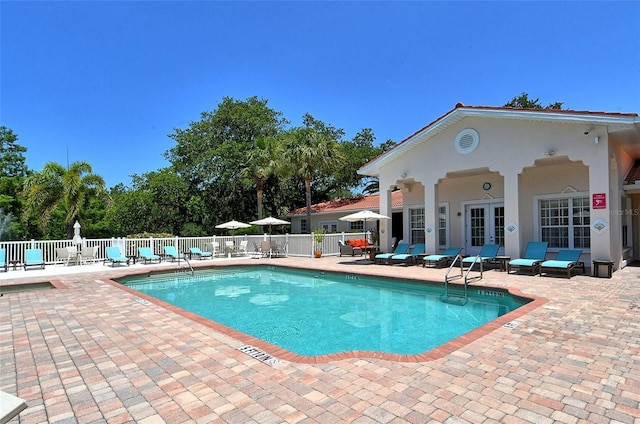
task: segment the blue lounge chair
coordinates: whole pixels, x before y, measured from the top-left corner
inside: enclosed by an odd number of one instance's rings
[[[395,263],[404,263],[407,267],[411,264],[416,264],[420,256],[425,254],[425,243],[418,243],[411,248],[407,253],[394,255],[389,259],[389,264],[392,265]]]
[[[122,255],[118,246],[112,246],[106,248],[106,257],[103,262],[103,264],[110,260],[112,268],[116,263],[126,263],[127,266],[129,266],[130,259]]]
[[[200,248],[196,247],[192,247],[189,249],[190,257],[197,256],[201,259],[208,258],[213,256],[213,252],[202,251]]]
[[[8,264],[6,258],[6,249],[2,248],[1,250],[0,248],[0,268],[4,268],[4,271],[7,272],[8,270]]]
[[[383,263],[388,261],[390,257],[394,256],[392,255],[402,254],[406,253],[409,248],[409,244],[407,243],[399,243],[396,247],[394,251],[391,253],[382,253],[378,254],[374,257],[375,263]]]
[[[498,252],[500,245],[496,244],[485,244],[481,249],[477,256],[471,256],[463,259],[461,263],[462,268],[471,266],[476,262],[480,264],[480,271],[482,271],[484,264],[494,259]]]
[[[548,242],[529,242],[527,245],[524,256],[521,258],[514,259],[508,262],[507,267],[507,273],[510,273],[512,269],[521,270],[519,269],[527,268],[531,270],[532,275],[538,274],[540,270],[539,269],[540,263],[544,261],[545,259],[548,246]]]
[[[41,249],[26,249],[24,268],[26,270],[28,266],[40,266],[43,270],[45,267],[45,262],[44,262]]]
[[[559,272],[566,272],[569,279],[574,268],[581,268],[583,274],[585,271],[585,264],[579,260],[582,250],[578,249],[561,249],[554,260],[549,260],[543,261],[540,265],[540,276],[544,273]]]
[[[449,247],[441,254],[428,255],[423,258],[423,267],[433,267],[440,268],[444,264],[448,265],[450,262],[455,260],[456,256],[458,256],[463,249],[460,247]]]
[[[176,248],[173,246],[164,246],[164,250],[165,256],[171,258],[172,262],[176,260],[180,261],[180,259],[184,259],[185,258],[184,254],[178,252]]]
[[[156,261],[157,261],[159,264],[161,260],[160,256],[153,253],[150,247],[139,247],[138,250],[139,255],[139,259],[145,260],[144,261],[144,263]]]

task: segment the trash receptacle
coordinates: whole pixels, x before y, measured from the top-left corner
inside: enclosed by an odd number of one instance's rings
[[[611,278],[613,269],[613,261],[605,260],[593,260],[592,272],[594,277],[605,278]]]

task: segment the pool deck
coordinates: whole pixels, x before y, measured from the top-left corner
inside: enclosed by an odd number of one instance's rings
[[[0,271],[0,285],[53,281],[57,289],[6,293],[0,300],[0,390],[26,400],[28,407],[10,422],[31,423],[337,423],[424,423],[428,422],[473,423],[640,423],[640,268],[628,267],[615,273],[611,279],[577,276],[568,278],[517,275],[491,270],[473,286],[505,288],[538,298],[536,307],[504,318],[504,322],[472,332],[446,349],[417,358],[390,359],[385,355],[345,353],[342,357],[302,361],[283,352],[271,352],[281,360],[272,367],[238,350],[248,341],[204,320],[198,320],[110,284],[109,279],[132,272],[177,268],[173,263],[112,268],[103,264],[65,267],[55,264],[42,269]],[[195,261],[196,266],[258,263],[438,281],[442,281],[446,271],[416,267],[373,265],[348,257],[325,257],[321,258],[225,259]]]

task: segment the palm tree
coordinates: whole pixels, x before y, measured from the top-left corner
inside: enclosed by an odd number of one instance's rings
[[[288,167],[289,175],[298,175],[304,179],[306,195],[306,218],[310,231],[311,217],[311,182],[320,175],[333,172],[341,165],[344,159],[341,148],[337,140],[331,136],[329,132],[308,126],[294,128],[288,131],[285,136],[283,163]]]
[[[26,198],[25,216],[37,216],[40,229],[45,233],[50,219],[55,210],[60,207],[64,209],[65,217],[67,238],[71,239],[73,235],[73,225],[78,218],[83,208],[87,206],[90,200],[95,197],[102,199],[110,207],[111,200],[106,189],[104,180],[101,176],[94,174],[92,168],[87,162],[80,161],[73,163],[66,168],[58,163],[52,162],[46,163],[41,172],[33,174],[26,179],[24,186]]]
[[[255,142],[255,148],[249,152],[247,159],[247,165],[242,169],[241,173],[243,180],[248,185],[255,185],[257,198],[257,209],[258,219],[263,219],[263,198],[264,188],[268,178],[278,170],[280,166],[278,159],[281,154],[281,148],[278,140],[274,138],[258,138]]]

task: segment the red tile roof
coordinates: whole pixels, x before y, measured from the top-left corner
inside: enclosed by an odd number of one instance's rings
[[[629,171],[626,177],[625,178],[625,184],[634,184],[636,180],[637,181],[640,180],[640,160],[636,160],[634,164]]]
[[[375,195],[353,197],[353,198],[340,199],[312,205],[312,213],[325,213],[341,211],[376,210],[379,210],[380,204],[380,194],[373,194]],[[403,207],[403,197],[402,192],[398,190],[391,193],[391,198],[392,208]],[[300,208],[290,212],[288,216],[297,215],[302,215],[306,214],[306,208]]]

